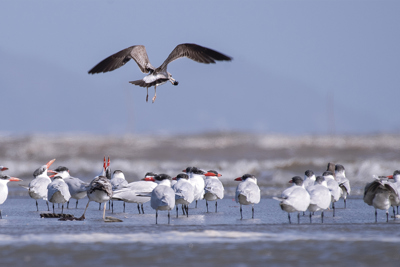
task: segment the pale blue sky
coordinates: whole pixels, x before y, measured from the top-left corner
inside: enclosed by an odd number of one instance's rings
[[[398,108],[400,77],[399,73],[400,57],[400,1],[109,1],[0,1],[0,83],[3,115],[0,132],[23,134],[30,133],[66,133],[83,132],[103,134],[146,133],[190,133],[214,131],[235,131],[294,134],[352,133],[400,132],[400,121]],[[87,71],[104,58],[124,48],[138,44],[145,45],[153,66],[160,65],[176,45],[185,42],[191,42],[212,48],[233,57],[234,61],[207,65],[183,59],[171,63],[168,69],[180,84],[176,87],[168,83],[158,88],[156,103],[145,103],[146,90],[127,83],[144,77],[135,63],[131,62],[119,69],[106,74],[88,75]],[[151,98],[154,91],[152,87],[149,92]]]

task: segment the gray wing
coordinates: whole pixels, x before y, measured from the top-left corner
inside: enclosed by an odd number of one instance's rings
[[[364,196],[363,198],[364,202],[371,206],[374,198],[375,196],[376,191],[381,184],[379,181],[380,180],[377,180],[367,184],[365,187],[364,192]]]
[[[143,73],[147,73],[155,69],[151,64],[148,57],[145,47],[142,45],[135,45],[137,46],[132,46],[122,50],[108,57],[99,63],[87,72],[90,74],[103,73],[107,72],[112,71],[124,65],[132,58],[136,62],[140,69]]]
[[[112,197],[113,193],[112,190],[112,186],[110,182],[106,177],[102,176],[98,176],[92,180],[89,186],[88,192],[89,194],[96,190],[101,190],[106,192],[109,197]]]
[[[211,63],[215,63],[215,61],[231,61],[232,58],[214,50],[195,44],[186,43],[184,44],[177,45],[160,67],[155,70],[158,71],[165,70],[170,62],[183,57],[186,57],[200,63],[204,63],[207,64]]]

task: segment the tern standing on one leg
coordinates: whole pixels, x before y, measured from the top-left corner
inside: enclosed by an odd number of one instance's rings
[[[168,175],[164,174],[160,174],[154,177],[155,182],[158,183],[158,186],[154,188],[154,189],[151,193],[151,206],[156,212],[156,225],[158,222],[158,210],[168,210],[168,224],[170,224],[170,210],[174,209],[175,203],[175,193],[171,186],[171,182],[172,178]]]
[[[156,96],[156,87],[170,81],[175,87],[178,83],[167,70],[168,64],[177,59],[184,57],[186,57],[200,63],[210,64],[216,61],[231,61],[232,58],[214,50],[195,44],[185,43],[183,44],[177,45],[160,67],[156,68],[151,65],[144,45],[138,45],[132,46],[122,50],[108,57],[99,63],[87,72],[90,74],[103,73],[112,71],[124,65],[132,59],[137,63],[142,73],[150,73],[141,80],[131,81],[129,82],[131,83],[147,89],[146,103],[148,100],[148,88],[154,86],[155,92],[152,102],[154,103]]]

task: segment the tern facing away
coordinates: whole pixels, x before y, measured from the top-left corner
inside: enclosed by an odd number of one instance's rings
[[[350,183],[348,178],[346,178],[345,171],[345,169],[343,165],[337,164],[335,167],[335,176],[336,180],[338,183],[341,190],[341,196],[344,200],[344,208],[346,208],[346,204],[348,195],[350,195],[351,191]]]
[[[172,188],[175,193],[176,215],[177,219],[178,217],[178,206],[180,203],[182,207],[183,215],[188,215],[188,209],[189,204],[193,202],[194,198],[194,188],[192,184],[188,181],[189,177],[186,173],[182,173],[178,175],[174,178],[173,179],[178,181],[172,186]]]
[[[237,203],[240,203],[240,209],[241,219],[243,219],[242,212],[242,205],[252,205],[252,219],[254,219],[254,204],[258,204],[260,201],[260,189],[257,184],[257,179],[254,175],[250,174],[245,174],[241,177],[239,177],[233,180],[237,181],[241,181],[236,188],[235,199]]]
[[[304,188],[303,183],[303,179],[298,176],[294,176],[289,183],[293,183],[293,185],[283,191],[281,197],[273,197],[273,199],[280,201],[280,205],[281,209],[287,212],[288,214],[289,223],[291,223],[290,213],[294,212],[298,212],[298,223],[300,223],[300,211],[305,212],[308,208],[310,204],[310,196],[306,189]]]
[[[63,210],[65,201],[66,202],[68,202],[71,197],[71,196],[68,185],[65,183],[64,179],[60,176],[56,176],[52,179],[54,180],[49,184],[48,185],[47,189],[48,189],[47,197],[49,202],[53,203],[53,215],[54,213],[54,203],[62,204],[62,209],[61,216],[63,216]]]
[[[143,74],[150,73],[141,80],[131,81],[129,82],[131,83],[147,89],[146,103],[148,100],[148,88],[154,86],[155,92],[152,102],[154,103],[156,96],[156,87],[170,81],[175,87],[178,83],[167,70],[168,64],[177,59],[184,57],[186,57],[200,63],[210,64],[216,61],[231,61],[232,58],[214,50],[196,44],[184,43],[176,46],[162,65],[157,68],[151,65],[144,45],[138,45],[132,46],[122,50],[108,57],[99,63],[87,72],[90,74],[103,73],[112,71],[124,65],[132,59],[136,62]]]
[[[329,209],[329,208],[331,201],[331,194],[324,177],[322,176],[318,176],[314,185],[308,187],[307,190],[309,192],[310,196],[310,204],[308,208],[310,212],[310,223],[312,223],[312,214],[317,211],[321,210],[321,222],[323,223],[324,214],[324,210]]]
[[[168,210],[168,224],[170,224],[170,210],[174,209],[175,203],[175,193],[171,186],[171,182],[172,178],[166,174],[159,174],[154,177],[153,180],[158,183],[158,186],[154,188],[154,189],[151,193],[151,206],[156,212],[156,225],[158,222],[158,210]]]
[[[8,194],[8,188],[7,183],[11,181],[23,181],[20,179],[15,177],[11,177],[7,175],[0,173],[0,205],[4,203],[7,198]],[[1,167],[0,165],[0,169],[2,173],[4,167]],[[0,211],[0,219],[2,219],[1,210]]]
[[[206,176],[205,183],[205,191],[204,198],[206,199],[206,203],[207,211],[208,213],[208,201],[215,201],[215,212],[217,212],[217,200],[219,199],[223,199],[224,195],[224,188],[222,182],[217,178],[223,176],[217,172],[213,170],[209,170],[205,175]]]

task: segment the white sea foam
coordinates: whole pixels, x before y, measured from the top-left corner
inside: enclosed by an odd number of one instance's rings
[[[342,235],[337,233],[316,233],[312,235],[304,233],[290,233],[288,232],[282,233],[247,232],[206,230],[198,232],[182,232],[174,231],[151,233],[117,234],[102,233],[62,234],[43,234],[39,235],[33,234],[29,234],[17,236],[13,235],[0,235],[0,246],[11,245],[48,244],[50,243],[59,244],[78,243],[83,244],[104,243],[111,244],[134,243],[159,244],[188,244],[192,243],[197,244],[228,243],[263,242],[279,242],[302,241],[323,241],[352,242],[367,242],[371,241],[393,243],[400,243],[399,237],[395,236],[391,237],[385,236],[346,233]]]

